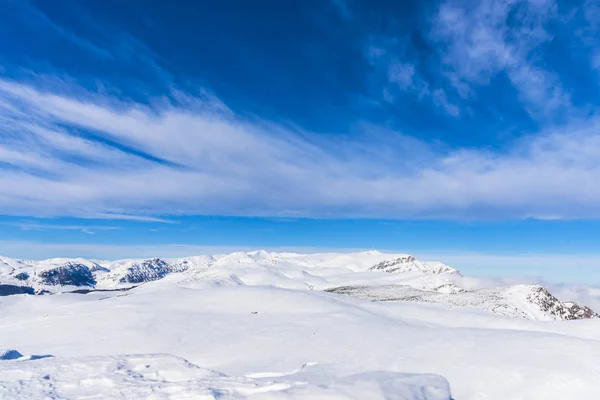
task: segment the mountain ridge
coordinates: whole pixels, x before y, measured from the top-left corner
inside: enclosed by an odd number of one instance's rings
[[[412,301],[437,304],[447,308],[472,307],[488,312],[515,318],[570,320],[577,319],[597,318],[598,314],[589,308],[571,301],[560,301],[542,286],[518,285],[471,290],[461,287],[463,276],[457,269],[439,262],[423,262],[408,254],[388,254],[375,251],[352,253],[325,253],[307,254],[257,251],[176,258],[127,259],[114,261],[94,261],[82,258],[55,258],[37,261],[11,259],[1,256],[0,281],[5,295],[23,293],[48,294],[65,292],[86,293],[96,290],[122,290],[174,277],[191,285],[269,285],[277,287],[312,290],[324,290],[331,293],[344,294],[375,301]]]

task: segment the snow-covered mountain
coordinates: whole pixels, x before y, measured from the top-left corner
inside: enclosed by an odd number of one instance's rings
[[[600,316],[589,308],[572,302],[562,302],[552,295],[543,287],[535,285],[517,285],[482,289],[474,291],[462,291],[451,293],[445,293],[438,291],[425,291],[402,285],[384,285],[380,286],[349,286],[327,289],[328,292],[351,295],[357,297],[374,301],[407,301],[441,305],[449,309],[459,308],[476,309],[508,317],[538,320],[569,320],[597,318]]]
[[[303,254],[255,251],[174,259],[132,259],[113,262],[58,258],[40,261],[30,261],[1,258],[0,293],[11,294],[34,292],[42,294],[71,291],[84,288],[106,290],[127,288],[159,280],[177,273],[182,280],[233,285],[271,285],[284,288],[327,290],[334,293],[344,293],[372,300],[396,300],[437,304],[448,309],[460,307],[477,309],[509,317],[541,320],[552,319],[561,320],[593,318],[599,316],[587,307],[571,302],[562,302],[542,287],[522,285],[467,291],[461,287],[462,276],[457,269],[439,262],[423,262],[407,254],[393,255],[373,251],[357,253]]]
[[[0,257],[0,264],[5,267],[0,269],[0,284],[15,286],[19,286],[28,287],[39,293],[63,291],[67,291],[71,288],[85,287],[92,288],[97,284],[96,273],[109,271],[96,263],[86,259],[78,258],[72,259],[58,258],[39,261],[10,259],[5,257]]]
[[[68,261],[62,265],[47,267],[36,271],[34,279],[41,285],[54,286],[52,285],[71,286],[87,286],[92,287],[96,284],[96,280],[93,274],[93,269],[86,265],[72,261]]]
[[[314,254],[277,253],[257,251],[182,258],[158,258],[111,261],[60,258],[40,261],[0,258],[0,337],[2,347],[19,351],[0,351],[0,398],[155,398],[355,399],[460,400],[535,400],[558,399],[597,400],[600,389],[600,320],[590,308],[554,297],[541,286],[525,285],[473,288],[474,280],[443,264],[420,261],[408,255],[375,252]]]
[[[396,273],[419,272],[434,274],[452,274],[461,275],[460,272],[455,269],[440,262],[421,262],[414,257],[409,255],[403,255],[403,256],[388,260],[382,261],[369,269],[373,271],[382,271],[390,273]]]
[[[170,263],[158,258],[142,260],[129,260],[110,264],[107,269],[108,273],[100,278],[104,281],[111,281],[120,284],[140,284],[161,279],[172,273],[184,272],[188,267],[186,262],[182,263],[174,262]]]

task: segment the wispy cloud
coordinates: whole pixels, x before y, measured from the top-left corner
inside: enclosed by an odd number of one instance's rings
[[[107,84],[98,74],[95,68],[108,68],[113,71],[118,70],[120,74],[110,74],[104,78],[122,82],[125,77],[136,83],[137,89],[140,93],[147,93],[153,87],[167,90],[174,80],[174,76],[163,66],[164,60],[135,36],[111,24],[109,20],[93,14],[82,4],[73,4],[60,10],[64,17],[77,20],[75,24],[64,23],[52,13],[47,12],[43,4],[28,1],[16,2],[9,1],[5,8],[3,17],[12,19],[22,26],[22,30],[8,31],[17,36],[29,36],[39,38],[42,49],[47,39],[54,47],[58,41],[67,47],[71,58],[77,60],[80,77],[85,78],[87,86],[95,86],[100,91],[111,91],[112,95],[121,93],[121,88]],[[30,45],[27,63],[14,65],[11,57],[1,57],[5,66],[0,66],[0,72],[7,70],[23,76],[28,76],[38,81],[43,79],[60,87],[61,80],[74,79],[56,66],[56,60],[37,58],[39,48]],[[57,46],[56,54],[61,53]],[[138,15],[144,15],[141,10]]]
[[[445,88],[432,85],[417,72],[417,65],[399,56],[397,51],[386,49],[386,47],[403,47],[407,45],[399,45],[397,38],[379,37],[371,39],[366,51],[366,57],[374,68],[376,74],[383,76],[382,93],[383,99],[387,102],[393,104],[398,103],[398,99],[406,99],[405,95],[409,93],[422,102],[430,102],[442,115],[448,115],[457,119],[461,113],[460,107],[449,100]]]
[[[399,62],[392,62],[388,67],[388,77],[389,81],[398,84],[399,88],[405,89],[411,87],[413,84],[413,80],[415,72],[414,66],[410,64]]]
[[[432,92],[432,97],[434,102],[437,106],[442,108],[450,115],[456,117],[460,116],[460,110],[458,106],[449,102],[446,93],[443,89],[437,89]]]
[[[86,39],[67,29],[63,26],[55,22],[39,9],[29,2],[25,1],[16,3],[21,12],[25,12],[27,22],[35,24],[39,26],[44,26],[49,28],[59,35],[80,47],[88,51],[93,53],[97,56],[111,59],[113,56],[110,51]]]
[[[150,222],[166,224],[177,224],[180,222],[176,220],[145,215],[125,214],[110,213],[100,212],[89,212],[84,215],[80,216],[83,218],[93,219],[108,220],[136,221],[139,222]]]
[[[538,120],[567,115],[564,125],[545,128],[534,135],[506,144],[500,153],[485,149],[452,147],[407,136],[382,122],[380,126],[352,121],[357,130],[352,137],[319,135],[287,122],[273,121],[233,110],[207,89],[188,91],[173,85],[170,72],[159,66],[156,54],[130,35],[105,29],[102,46],[55,23],[32,6],[31,15],[90,54],[145,66],[169,90],[162,95],[135,101],[120,94],[119,88],[101,80],[94,90],[63,73],[46,75],[31,72],[24,77],[0,79],[0,185],[5,189],[0,195],[0,209],[3,214],[40,217],[62,216],[175,223],[178,215],[207,214],[290,217],[483,218],[600,218],[600,188],[595,184],[600,173],[600,119],[575,107],[558,76],[535,58],[540,47],[549,44],[553,38],[547,25],[557,17],[557,5],[551,0],[466,3],[448,0],[437,7],[425,38],[439,56],[440,64],[427,64],[424,57],[409,57],[399,37],[367,40],[366,56],[383,82],[382,96],[397,107],[403,95],[413,95],[430,106],[424,119],[437,112],[457,120],[469,114],[461,101],[476,96],[477,89],[501,75],[507,78],[531,116]],[[596,11],[587,2],[586,17],[593,26]],[[348,11],[346,2],[331,0],[339,9]],[[465,131],[462,136],[478,136],[478,131]]]
[[[471,95],[471,91],[465,91],[465,85],[480,85],[489,84],[490,80],[500,73],[505,73],[518,93],[526,109],[535,120],[551,120],[553,114],[559,110],[563,112],[572,112],[570,95],[562,86],[560,80],[553,72],[539,67],[536,52],[538,47],[551,42],[553,36],[546,28],[547,24],[557,17],[558,7],[554,0],[528,1],[512,1],[500,2],[489,0],[479,2],[475,5],[453,0],[448,0],[441,4],[432,24],[431,38],[441,50],[444,67],[443,71],[460,94]]]
[[[481,218],[512,217],[556,218],[600,217],[600,190],[595,182],[600,170],[598,121],[594,119],[525,139],[503,154],[471,149],[439,150],[415,139],[396,142],[370,135],[369,151],[353,142],[340,142],[255,118],[242,118],[213,99],[191,98],[185,107],[168,103],[159,109],[89,93],[85,97],[54,93],[18,82],[2,80],[0,84],[0,97],[10,105],[18,101],[20,111],[17,115],[10,107],[0,109],[4,122],[0,128],[5,133],[19,131],[18,135],[4,135],[0,141],[5,156],[3,161],[12,166],[0,175],[0,185],[11,189],[0,196],[0,206],[5,214],[33,216],[59,215],[149,219],[162,215],[202,214],[341,217],[346,216],[406,218],[422,217]],[[94,131],[100,136],[135,150],[128,152],[90,138],[79,138],[63,126]],[[71,157],[72,153],[97,162],[91,165]],[[30,147],[31,139],[41,133],[53,139],[43,138]],[[166,164],[142,157],[139,153],[170,162]],[[420,155],[428,153],[426,161]]]
[[[67,225],[45,224],[23,222],[21,223],[17,223],[11,224],[18,227],[22,230],[27,231],[36,231],[59,230],[71,230],[80,231],[86,234],[95,234],[96,231],[115,230],[120,230],[124,228],[115,226],[89,225]]]
[[[92,244],[62,243],[43,243],[31,241],[0,241],[0,255],[15,258],[21,258],[25,255],[27,259],[35,259],[39,260],[57,257],[81,257],[104,260],[108,259],[112,260],[130,258],[149,258],[153,257],[174,258],[204,255],[226,254],[238,251],[254,251],[259,249],[255,247],[242,245],[236,246],[223,246],[175,244],[147,245]],[[263,250],[272,251],[305,253],[334,252],[344,252],[363,251],[364,249],[343,249],[312,247],[284,246],[282,247],[268,247]]]
[[[336,7],[342,17],[346,19],[350,19],[352,18],[352,14],[346,0],[330,0],[331,4]]]

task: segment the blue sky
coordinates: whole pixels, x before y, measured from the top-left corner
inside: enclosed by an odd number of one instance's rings
[[[600,7],[593,1],[355,1],[351,0],[265,1],[181,1],[176,6],[166,1],[0,1],[0,107],[0,254],[26,258],[72,255],[108,258],[251,248],[338,249],[377,249],[410,252],[447,261],[479,275],[530,274],[551,276],[553,280],[598,281],[595,267],[600,261],[600,130],[598,115],[600,80]]]

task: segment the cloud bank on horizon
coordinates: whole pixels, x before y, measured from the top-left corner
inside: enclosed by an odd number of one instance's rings
[[[57,10],[56,5],[4,1],[0,34],[16,39],[0,46],[0,185],[7,189],[0,196],[1,214],[32,217],[59,216],[160,221],[163,215],[232,215],[236,216],[485,219],[527,218],[562,219],[600,217],[600,120],[597,115],[600,61],[595,31],[600,23],[600,8],[593,1],[563,2],[553,0],[410,3],[390,9],[377,2],[339,1],[306,3],[298,10],[265,1],[233,8],[208,3],[197,9],[168,13],[156,6],[136,12],[135,2],[128,2],[121,11],[124,19],[108,4],[102,12],[75,4]],[[221,31],[211,28],[207,14],[217,23],[227,23]],[[280,20],[290,13],[296,16],[286,25]]]

